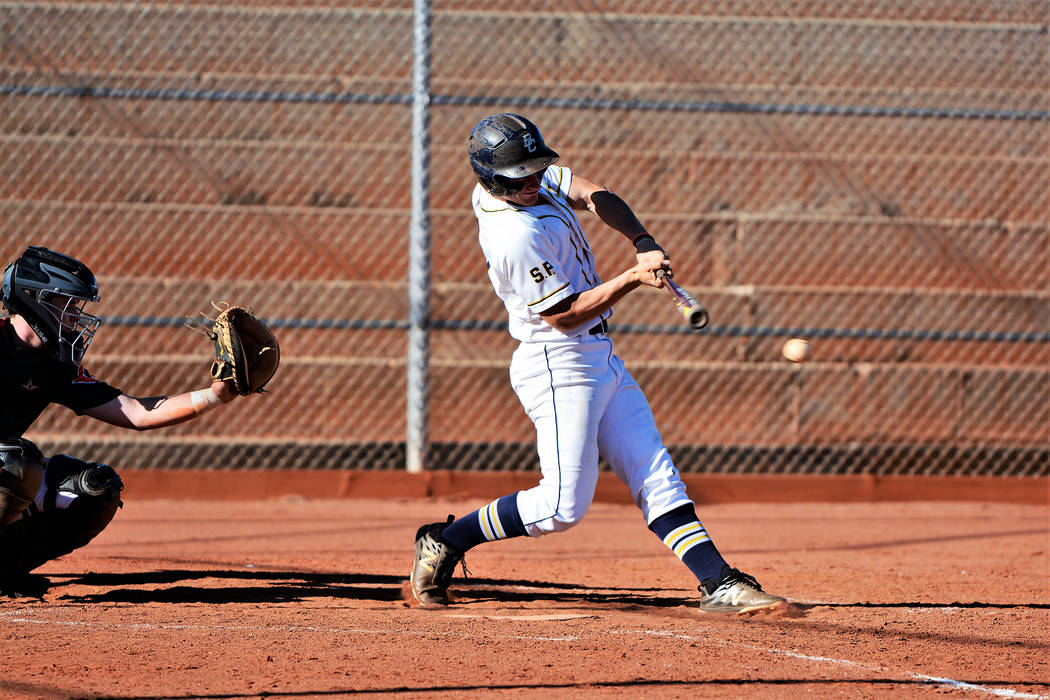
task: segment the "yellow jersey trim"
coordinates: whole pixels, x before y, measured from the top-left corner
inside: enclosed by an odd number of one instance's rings
[[[566,288],[571,283],[567,283],[555,290],[534,302],[528,304],[529,307],[538,304],[542,302]]]

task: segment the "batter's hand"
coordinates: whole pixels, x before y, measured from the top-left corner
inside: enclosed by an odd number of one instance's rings
[[[636,279],[641,283],[645,285],[661,289],[664,285],[662,276],[656,273],[661,270],[665,270],[669,272],[669,262],[663,253],[659,251],[652,251],[643,253],[637,255],[638,263],[632,270]]]
[[[665,252],[658,250],[654,250],[641,253],[637,253],[636,257],[638,264],[654,264],[666,267],[670,267],[670,262],[668,257]]]

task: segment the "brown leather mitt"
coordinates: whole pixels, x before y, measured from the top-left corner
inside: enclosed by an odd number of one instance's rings
[[[268,326],[256,317],[249,308],[227,305],[212,322],[207,334],[214,344],[215,358],[211,368],[212,377],[217,381],[232,380],[235,389],[241,396],[262,391],[275,374],[280,361],[280,351],[277,339]]]

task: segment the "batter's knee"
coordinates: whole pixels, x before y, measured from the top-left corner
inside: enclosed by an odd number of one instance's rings
[[[565,513],[564,511],[555,514],[550,520],[551,532],[562,532],[570,529],[582,522],[585,512],[570,511]]]
[[[536,537],[566,531],[579,524],[588,511],[591,502],[590,498],[582,502],[578,501],[571,503],[559,502],[555,496],[533,506],[530,510],[534,515],[532,521],[525,521],[525,527],[530,536]],[[522,494],[519,494],[519,510],[523,510],[522,505]]]
[[[31,503],[41,484],[44,471],[44,457],[35,444],[23,438],[0,441],[0,531],[19,518],[27,506]]]

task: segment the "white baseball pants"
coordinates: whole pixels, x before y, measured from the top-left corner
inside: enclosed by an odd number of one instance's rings
[[[599,454],[606,459],[615,473],[628,487],[647,524],[667,512],[691,502],[679,474],[665,448],[646,397],[613,349],[612,341],[606,336],[585,334],[572,341],[555,343],[522,343],[513,355],[510,371],[512,385],[525,410],[535,425],[542,478],[537,486],[518,493],[518,510],[529,534],[534,537],[566,530],[580,522],[592,503],[597,482]]]

